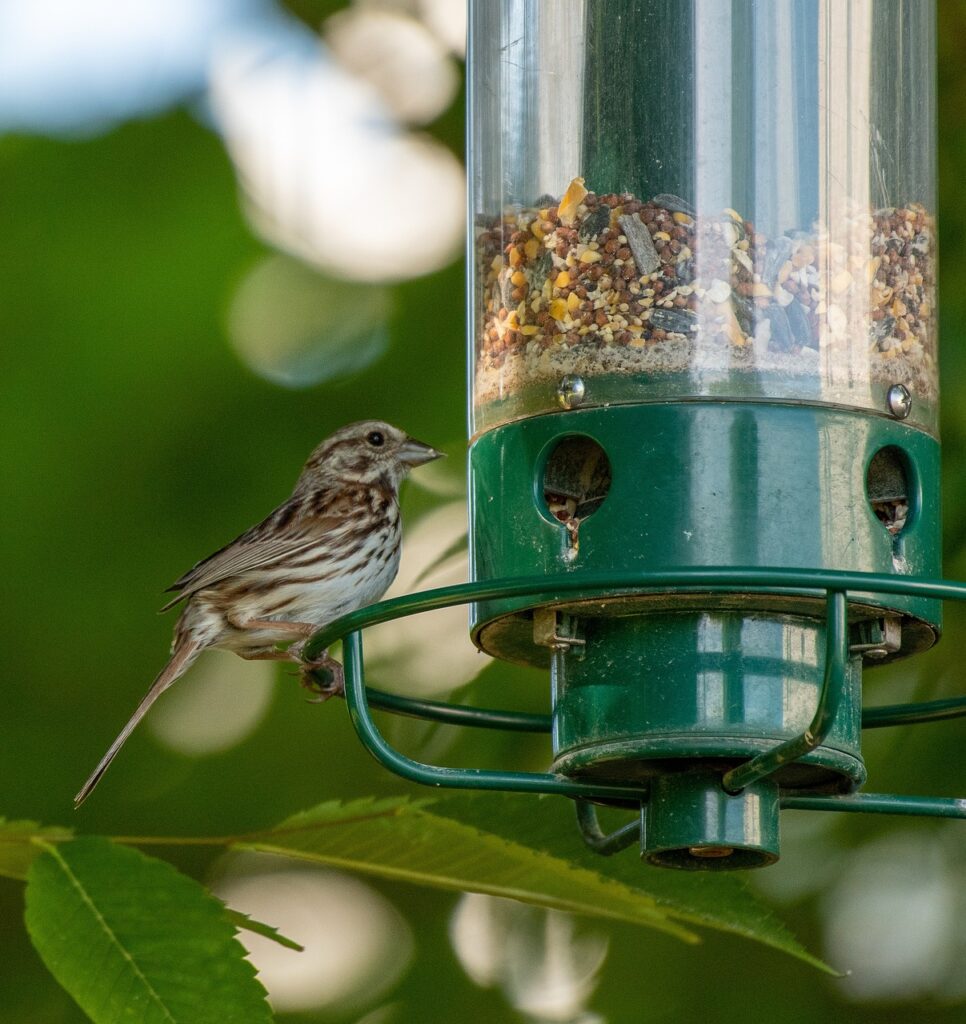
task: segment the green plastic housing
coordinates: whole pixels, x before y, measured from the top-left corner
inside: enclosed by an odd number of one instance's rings
[[[735,795],[724,792],[715,773],[699,767],[687,771],[660,775],[652,783],[650,799],[641,812],[641,854],[654,865],[694,870],[719,868],[740,869],[768,866],[779,859],[779,785],[772,779],[761,779]]]
[[[832,569],[923,576],[940,576],[939,444],[931,435],[886,417],[804,405],[697,401],[576,410],[525,419],[487,432],[472,445],[470,457],[471,571],[474,580],[541,573],[551,577],[584,569],[605,570],[727,566]],[[558,443],[574,435],[590,438],[600,446],[610,463],[611,485],[600,507],[580,524],[576,554],[567,528],[550,513],[544,494],[547,462]],[[670,595],[561,607],[585,617],[728,608],[756,613],[803,614],[822,621],[821,603],[806,594],[765,597],[730,594]],[[478,646],[499,658],[537,666],[550,665],[550,649],[534,643],[532,617],[526,600],[476,604],[471,613],[471,630]],[[929,648],[940,631],[941,609],[937,602],[911,597],[853,601],[853,612],[873,620],[885,612],[902,618],[901,648],[884,659]],[[877,518],[867,492],[867,477],[874,455],[885,449],[898,449],[905,467],[909,509],[904,527],[895,535]]]
[[[927,577],[939,576],[939,448],[933,436],[891,418],[824,407],[762,403],[694,401],[591,408],[533,417],[488,431],[472,446],[470,459],[471,559],[473,580],[589,572],[724,567],[838,570]],[[805,590],[757,594],[696,587],[694,591],[569,601],[536,608],[525,598],[481,602],[471,606],[471,634],[481,650],[505,660],[551,669],[554,771],[569,778],[638,785],[650,794],[642,813],[643,854],[656,865],[713,870],[767,865],[778,856],[778,800],[784,794],[848,793],[866,781],[860,746],[863,660],[873,664],[925,650],[935,642],[941,626],[940,602],[913,596],[849,595],[851,657],[831,730],[818,747],[741,794],[727,794],[720,783],[724,772],[806,731],[819,703],[826,649],[825,598]],[[599,446],[609,465],[609,484],[601,502],[575,527],[556,518],[547,501],[549,467],[559,446],[575,437]],[[872,462],[884,451],[900,475],[908,510],[900,529],[876,515]],[[891,644],[874,642],[891,630]]]
[[[732,767],[806,730],[818,703],[824,668],[825,632],[823,624],[806,616],[758,615],[735,611],[677,611],[580,619],[585,644],[552,654],[554,770],[570,777],[641,783],[707,761],[722,769]],[[848,792],[867,778],[861,758],[861,658],[855,658],[850,665],[832,729],[819,748],[776,771],[773,780],[787,792]]]

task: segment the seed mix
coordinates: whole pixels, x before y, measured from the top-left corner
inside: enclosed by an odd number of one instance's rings
[[[937,390],[934,318],[935,222],[923,206],[846,211],[831,229],[825,224],[767,239],[736,211],[728,208],[716,217],[700,216],[681,198],[663,193],[646,202],[628,193],[595,195],[576,177],[558,202],[546,195],[533,207],[506,211],[502,217],[478,224],[476,243],[480,315],[475,393],[478,406],[564,374],[650,374],[708,370],[772,372],[789,378],[820,377],[833,402],[865,383],[904,384],[919,398],[935,402]]]

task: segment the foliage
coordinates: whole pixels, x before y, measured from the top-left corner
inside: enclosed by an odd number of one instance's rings
[[[219,1024],[227,1019],[258,1023],[272,1019],[263,992],[220,904],[196,883],[163,862],[98,838],[83,838],[56,845],[43,842],[44,850],[30,867],[26,895],[26,926],[45,964],[96,1024],[135,1020],[147,1024]]]
[[[534,814],[533,799],[479,795],[461,800],[362,799],[346,803],[331,801],[287,819],[276,827],[248,835],[193,840],[229,848],[256,850],[441,889],[486,893],[549,908],[651,927],[693,944],[699,939],[689,926],[697,924],[757,940],[820,967],[738,877],[717,876],[686,888],[674,874],[653,869],[642,873],[621,859],[576,857],[549,806]],[[26,921],[29,934],[44,963],[96,1024],[136,1020],[146,1023],[270,1020],[263,992],[233,935],[236,928],[251,930],[297,952],[302,948],[272,927],[225,908],[201,886],[165,863],[121,844],[178,843],[177,837],[112,841],[102,837],[71,838],[69,832],[17,822],[0,832],[6,874],[26,880]],[[498,831],[490,831],[483,823],[500,822]],[[538,838],[528,842],[536,821]],[[550,831],[541,823],[555,821]]]

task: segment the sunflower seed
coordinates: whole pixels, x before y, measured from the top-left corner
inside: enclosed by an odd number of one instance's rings
[[[654,246],[650,233],[637,214],[619,216],[618,222],[622,232],[627,238],[639,275],[648,275],[654,272],[661,265],[661,261]]]
[[[502,307],[508,310],[515,308],[516,304],[512,300],[511,294],[513,290],[514,286],[510,278],[509,273],[505,273],[500,280],[500,299]]]
[[[896,320],[893,316],[887,316],[877,320],[873,320],[871,330],[872,337],[878,341],[890,336],[895,328]]]
[[[592,239],[609,226],[611,209],[606,204],[602,204],[584,219],[578,230],[579,238],[585,241]]]
[[[777,351],[786,352],[792,349],[794,344],[791,330],[785,308],[775,303],[771,303],[763,311],[770,324],[770,342],[769,349]]]
[[[931,243],[930,236],[924,232],[917,234],[912,244],[913,251],[919,254],[925,254],[929,252]]]
[[[664,308],[652,308],[649,322],[651,326],[671,333],[686,334],[692,333],[697,328],[697,316],[693,311],[675,308],[668,309]]]
[[[745,297],[737,294],[732,294],[732,303],[737,320],[743,331],[749,335],[753,333],[753,326],[756,318],[755,314],[756,312],[754,303]]]
[[[783,235],[768,244],[761,273],[761,279],[768,287],[773,289],[777,282],[780,270],[791,254],[793,243],[791,239]]]
[[[534,265],[533,272],[534,281],[544,281],[550,273],[553,265],[553,253],[545,248]]]
[[[793,300],[786,305],[784,309],[792,335],[796,344],[802,348],[817,348],[818,346],[803,306],[798,300]]]
[[[677,212],[687,214],[688,216],[695,217],[695,210],[687,201],[673,194],[665,193],[654,196],[652,201],[656,206],[661,207],[671,212]]]

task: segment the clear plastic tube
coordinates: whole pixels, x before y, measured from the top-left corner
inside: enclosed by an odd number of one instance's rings
[[[908,422],[934,433],[937,422],[935,176],[935,29],[933,4],[881,0],[476,0],[470,4],[471,332],[474,431],[559,407],[561,386],[567,376],[581,377],[583,405],[709,397],[823,403],[889,414],[888,390],[901,383],[912,397]]]

